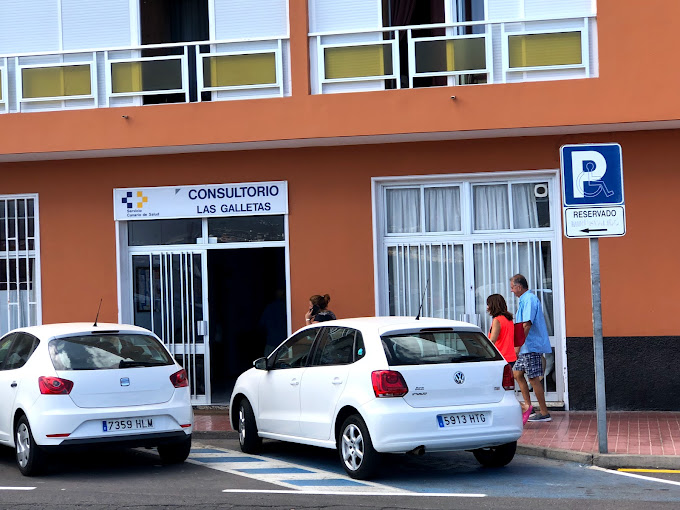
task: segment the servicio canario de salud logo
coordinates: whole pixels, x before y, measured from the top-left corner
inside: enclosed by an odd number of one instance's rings
[[[133,197],[133,192],[128,191],[122,199],[122,203],[125,204],[128,209],[132,209],[136,205],[136,209],[142,209],[144,204],[148,202],[148,197],[143,195],[143,191],[137,191]]]

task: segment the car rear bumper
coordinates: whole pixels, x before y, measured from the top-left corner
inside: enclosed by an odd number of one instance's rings
[[[375,399],[360,409],[369,429],[374,448],[380,452],[404,453],[421,446],[425,447],[427,451],[444,451],[467,450],[498,445],[515,441],[521,437],[523,428],[521,412],[521,408],[513,392],[507,391],[500,403],[423,408],[413,408],[400,398]],[[484,423],[467,424],[441,428],[436,417],[443,414],[478,413],[483,411],[489,412],[491,419]]]
[[[191,435],[193,428],[193,412],[188,391],[176,391],[173,397],[168,402],[152,405],[98,408],[79,408],[65,395],[41,395],[32,407],[26,411],[35,441],[42,447],[57,446],[62,444],[123,442],[128,440],[133,441],[139,438],[149,439],[153,436],[161,437],[165,434],[175,434],[179,437],[186,437]],[[154,428],[104,431],[103,422],[109,420],[136,420],[142,418],[152,418]]]

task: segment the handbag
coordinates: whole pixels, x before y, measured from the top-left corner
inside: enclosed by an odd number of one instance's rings
[[[514,323],[514,347],[521,347],[525,342],[525,337],[523,323]]]

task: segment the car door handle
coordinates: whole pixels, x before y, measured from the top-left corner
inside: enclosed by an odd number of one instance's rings
[[[12,388],[17,387],[17,382],[12,382],[11,385]]]
[[[290,382],[291,385],[296,386],[300,383],[299,382],[297,379],[292,379]]]
[[[343,380],[338,377],[335,377],[332,382],[332,384],[337,385],[338,385],[342,384]]]

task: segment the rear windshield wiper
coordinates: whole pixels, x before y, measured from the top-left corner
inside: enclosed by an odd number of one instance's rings
[[[162,366],[168,364],[164,362],[152,361],[139,361],[125,360],[121,360],[119,364],[119,368],[143,367]]]

